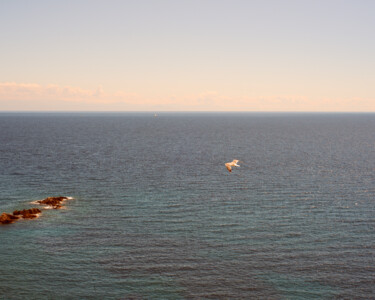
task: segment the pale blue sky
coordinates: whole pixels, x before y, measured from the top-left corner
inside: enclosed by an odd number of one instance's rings
[[[375,111],[375,1],[365,0],[298,0],[259,1],[243,0],[183,0],[82,1],[35,1],[0,0],[0,62],[0,110],[22,109],[43,110],[49,97],[48,109],[65,110],[259,110],[319,110]]]

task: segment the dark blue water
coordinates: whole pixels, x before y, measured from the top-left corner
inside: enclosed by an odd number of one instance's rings
[[[157,116],[145,113],[121,114],[43,114],[1,113],[0,118],[0,213],[36,206],[29,203],[50,196],[70,196],[76,199],[67,201],[65,210],[45,210],[37,220],[21,220],[13,224],[0,226],[0,299],[194,299],[372,299],[375,294],[375,114],[184,114],[162,113]],[[223,164],[236,158],[241,160],[241,166],[229,174]]]

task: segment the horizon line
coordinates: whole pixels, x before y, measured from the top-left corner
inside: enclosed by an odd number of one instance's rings
[[[148,110],[140,111],[134,110],[125,111],[95,110],[90,111],[88,110],[27,110],[0,110],[0,113],[54,113],[121,113],[147,113],[151,114],[160,113],[206,113],[245,113],[258,114],[256,113],[265,114],[319,114],[375,114],[375,111],[229,111],[231,110],[225,111],[206,110],[198,111],[190,111],[188,110],[184,111],[178,110],[174,111],[166,110],[153,110],[155,111]]]

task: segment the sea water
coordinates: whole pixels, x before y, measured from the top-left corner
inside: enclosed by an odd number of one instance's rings
[[[375,294],[375,114],[176,113],[38,113],[0,113],[0,213],[35,207],[31,202],[51,196],[68,196],[75,199],[65,201],[63,210],[44,210],[39,218],[0,226],[0,299],[305,299],[372,299]],[[238,158],[240,166],[229,173],[223,164]]]

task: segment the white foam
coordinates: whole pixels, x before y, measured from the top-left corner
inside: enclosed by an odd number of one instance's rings
[[[43,209],[55,209],[57,210],[68,209],[64,206],[62,206],[56,209],[54,206],[44,206]]]
[[[39,204],[41,203],[37,202],[41,200],[36,200],[29,203],[34,204],[36,204],[41,205]]]

